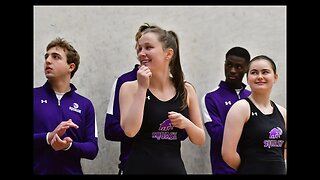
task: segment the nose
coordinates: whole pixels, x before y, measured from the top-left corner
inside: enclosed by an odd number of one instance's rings
[[[235,73],[236,71],[236,67],[232,66],[230,70],[230,72]]]
[[[51,56],[49,54],[45,59],[45,63],[48,64],[52,63],[51,62]]]
[[[140,59],[144,57],[146,57],[146,52],[145,54],[144,50],[142,50],[138,52],[138,58]]]

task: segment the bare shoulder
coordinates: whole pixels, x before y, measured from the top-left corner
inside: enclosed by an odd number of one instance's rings
[[[246,99],[242,99],[237,101],[231,106],[230,111],[233,111],[237,113],[238,114],[243,114],[245,115],[250,114],[250,106],[248,102],[249,101],[244,100]]]
[[[231,107],[229,111],[228,110],[227,118],[229,121],[236,122],[246,123],[248,120],[250,116],[250,107],[249,103],[245,99],[241,99],[241,100],[236,101]]]
[[[283,117],[286,123],[286,108],[285,108],[282,106],[276,103],[275,103]]]
[[[190,82],[186,81],[184,82],[185,88],[186,88],[188,92],[195,92],[195,88]]]
[[[250,108],[248,101],[244,99],[241,99],[237,101],[231,106],[233,106],[241,109]]]
[[[122,91],[127,91],[131,90],[137,86],[137,80],[133,80],[135,81],[128,81],[123,83],[120,88]]]
[[[276,104],[276,105],[280,111],[282,113],[286,114],[286,108],[285,108],[282,106],[278,104]]]

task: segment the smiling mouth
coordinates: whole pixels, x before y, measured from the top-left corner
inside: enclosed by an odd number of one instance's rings
[[[141,64],[146,66],[147,63],[149,63],[149,60],[143,60],[142,59]]]

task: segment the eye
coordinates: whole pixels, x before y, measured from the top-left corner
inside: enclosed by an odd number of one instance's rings
[[[250,74],[254,75],[258,73],[256,71],[252,71],[251,70]]]
[[[54,54],[52,55],[53,59],[59,59],[59,56]]]
[[[262,73],[265,75],[270,73],[270,71],[263,71]]]
[[[146,49],[149,50],[153,48],[152,46],[146,46]]]
[[[237,69],[242,70],[243,68],[240,64],[239,66],[238,64]]]
[[[225,63],[225,66],[228,68],[232,68],[232,64],[229,63]]]

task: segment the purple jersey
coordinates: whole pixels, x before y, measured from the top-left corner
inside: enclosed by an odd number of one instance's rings
[[[73,84],[70,84],[71,90],[63,95],[62,100],[58,100],[54,91],[51,87],[48,81],[41,87],[34,88],[33,93],[34,98],[33,107],[33,116],[34,120],[33,125],[33,160],[34,158],[33,167],[34,174],[83,174],[80,161],[83,158],[92,160],[98,155],[98,139],[94,107],[91,101],[75,92],[76,88]],[[65,151],[64,150],[56,151],[49,145],[47,144],[46,137],[47,133],[53,131],[62,121],[66,121],[70,119],[80,127],[78,129],[72,128],[67,129],[65,133],[61,138],[70,137],[73,141],[71,148]]]
[[[242,89],[239,94],[224,81],[220,81],[219,87],[216,89],[204,95],[201,103],[202,107],[203,117],[204,123],[211,140],[210,153],[212,172],[214,174],[234,174],[237,172],[225,163],[222,158],[221,151],[223,135],[226,117],[229,110],[232,105],[237,101],[244,98],[248,97],[251,93],[250,91],[245,89],[246,85],[242,83]]]

